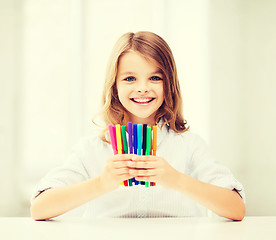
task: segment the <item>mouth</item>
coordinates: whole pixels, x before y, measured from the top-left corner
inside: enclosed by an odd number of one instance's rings
[[[156,99],[154,98],[149,97],[147,98],[130,98],[130,100],[136,103],[141,104],[147,104],[153,101],[154,100]]]

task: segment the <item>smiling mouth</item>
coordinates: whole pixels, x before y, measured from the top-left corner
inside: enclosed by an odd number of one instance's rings
[[[153,101],[155,98],[130,98],[130,100],[136,103],[143,104],[149,103]]]

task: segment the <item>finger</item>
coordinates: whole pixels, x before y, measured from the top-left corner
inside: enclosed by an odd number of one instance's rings
[[[130,175],[135,176],[144,176],[142,177],[154,176],[156,175],[156,171],[153,169],[139,170],[141,169],[130,169],[129,172]]]
[[[156,179],[156,177],[155,176],[151,176],[149,177],[135,177],[136,182],[137,181],[152,182],[157,182]]]
[[[111,160],[114,161],[124,161],[132,159],[132,154],[118,154],[113,156],[112,156]]]
[[[127,168],[118,168],[120,169],[115,169],[113,172],[114,175],[120,176],[126,174],[130,175],[129,174],[129,169]]]
[[[126,162],[130,161],[131,157],[131,154],[117,154],[119,155],[115,155],[109,158],[106,163],[107,165],[113,168],[118,168],[125,167],[129,164]]]
[[[127,166],[131,168],[138,168],[149,169],[156,168],[158,166],[158,162],[154,161],[128,161],[127,164],[128,164]]]
[[[133,154],[132,156],[131,154],[131,160],[134,161],[143,161],[152,162],[150,161],[154,162],[159,160],[159,157],[154,156],[150,155],[137,155]]]
[[[112,162],[112,167],[116,169],[128,167],[129,165],[130,160],[125,160],[121,161],[118,161]]]
[[[128,174],[124,174],[119,176],[121,181],[123,181],[133,178],[133,176],[131,176]]]

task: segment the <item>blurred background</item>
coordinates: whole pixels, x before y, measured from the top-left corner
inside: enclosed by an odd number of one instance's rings
[[[167,41],[171,48],[175,57],[184,100],[184,115],[193,131],[201,135],[209,144],[214,154],[219,161],[230,168],[238,180],[243,183],[246,191],[247,215],[276,215],[276,188],[272,186],[276,180],[276,147],[275,143],[276,99],[276,1],[271,0],[98,0],[0,0],[0,188],[0,216],[29,216],[30,197],[35,185],[49,170],[63,162],[65,156],[79,138],[90,134],[93,130],[91,119],[100,110],[101,96],[108,56],[116,40],[125,32],[145,30],[157,33]]]

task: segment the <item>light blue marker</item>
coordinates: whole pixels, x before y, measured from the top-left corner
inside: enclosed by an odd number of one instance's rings
[[[143,141],[142,138],[143,134],[142,127],[143,129],[142,124],[138,124],[137,127],[138,128],[137,131],[137,145],[138,155],[142,155],[142,145]],[[141,181],[139,181],[139,184],[141,184]]]

